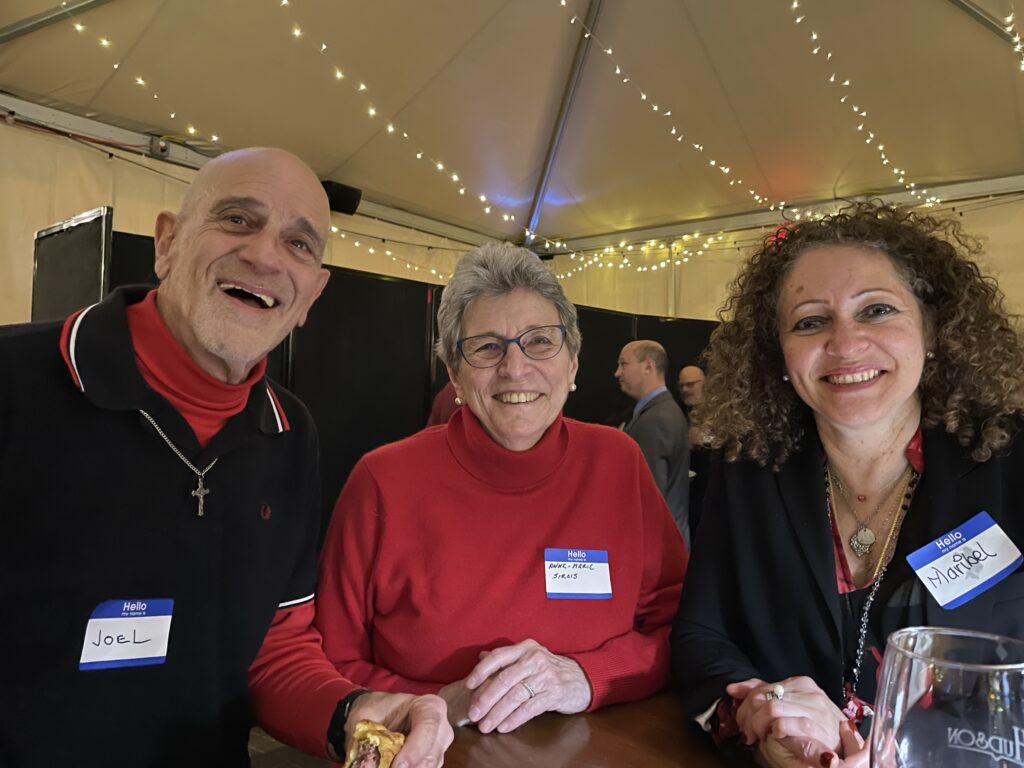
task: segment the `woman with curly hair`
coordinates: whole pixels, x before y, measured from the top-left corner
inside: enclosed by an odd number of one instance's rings
[[[872,204],[859,204],[834,215],[779,229],[747,262],[736,279],[709,348],[706,400],[695,416],[721,457],[710,479],[700,537],[672,633],[673,667],[686,710],[724,745],[743,740],[763,765],[831,764],[841,758],[866,759],[856,727],[866,733],[885,638],[895,629],[917,625],[955,626],[1024,638],[1024,583],[1019,550],[1024,546],[1024,447],[1016,437],[1024,410],[1024,348],[993,279],[983,276],[971,258],[981,251],[977,242],[960,231],[959,224]],[[982,529],[994,544],[973,559],[949,550],[949,542],[965,542]],[[925,567],[932,554],[907,557],[929,546],[943,556]]]

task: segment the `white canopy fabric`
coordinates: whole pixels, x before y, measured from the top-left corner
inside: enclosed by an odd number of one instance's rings
[[[782,218],[774,207],[785,200],[788,217],[812,202],[914,190],[922,202],[940,185],[1024,175],[1024,72],[1012,42],[1017,23],[1004,21],[1011,8],[999,0],[625,0],[228,0],[83,0],[67,2],[54,23],[34,26],[28,22],[60,5],[56,0],[5,0],[0,6],[0,91],[119,126],[181,140],[204,152],[251,145],[282,145],[306,159],[321,176],[363,189],[364,199],[492,237],[522,242],[532,228],[534,246],[559,252],[610,247],[630,268],[683,255],[683,232],[727,230],[730,217],[766,210],[760,226]],[[689,252],[688,268],[726,248],[729,262],[757,236]],[[546,168],[549,179],[531,228],[531,210]],[[579,264],[563,255],[553,268],[563,275]],[[673,314],[705,316],[682,307],[671,300]],[[575,80],[573,66],[582,43],[586,48]],[[649,258],[639,250],[654,229]]]

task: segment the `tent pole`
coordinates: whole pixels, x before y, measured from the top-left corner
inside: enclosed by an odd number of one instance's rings
[[[0,29],[0,44],[6,43],[40,29],[63,20],[72,19],[84,12],[110,2],[110,0],[81,0],[77,2],[72,2],[64,6],[58,6],[10,24]]]
[[[536,227],[560,143],[566,127],[576,91],[582,77],[583,67],[591,45],[591,37],[583,35],[579,40],[558,113],[531,206],[526,229],[530,232],[536,232]],[[584,24],[588,30],[595,30],[600,11],[602,0],[590,0]],[[522,243],[526,246],[530,246],[531,237],[524,234]]]
[[[997,35],[1006,42],[1010,44],[1014,44],[1013,37],[999,20],[993,17],[986,11],[980,7],[972,0],[949,0],[953,5],[979,23]]]

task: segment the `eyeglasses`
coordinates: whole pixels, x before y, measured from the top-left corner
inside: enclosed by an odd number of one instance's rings
[[[474,368],[487,368],[495,366],[505,357],[509,345],[515,343],[527,357],[534,360],[542,360],[551,358],[557,355],[564,345],[566,329],[563,324],[535,327],[514,338],[505,338],[494,335],[482,335],[467,337],[457,341],[456,346],[465,361]]]

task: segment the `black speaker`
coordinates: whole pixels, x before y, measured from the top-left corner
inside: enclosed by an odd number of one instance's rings
[[[355,213],[361,200],[362,191],[357,188],[329,180],[324,180],[322,184],[329,201],[330,209],[335,212],[350,215]]]

